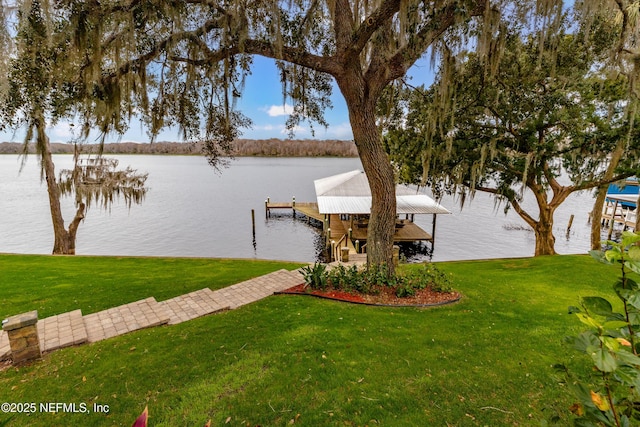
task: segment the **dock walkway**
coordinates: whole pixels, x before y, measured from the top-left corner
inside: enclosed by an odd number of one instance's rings
[[[280,209],[290,210],[294,213],[300,213],[311,219],[314,219],[320,222],[324,222],[324,215],[319,213],[318,208],[318,204],[314,202],[296,202],[295,198],[290,202],[271,202],[268,198],[265,202],[265,208],[266,216],[269,217],[272,210],[282,210]]]

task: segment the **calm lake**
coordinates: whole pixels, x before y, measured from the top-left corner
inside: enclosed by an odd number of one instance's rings
[[[201,156],[151,156],[119,155],[120,167],[130,166],[138,171],[149,173],[148,183],[149,191],[142,205],[133,205],[130,210],[122,203],[116,202],[108,213],[92,206],[79,228],[76,253],[83,255],[104,255],[210,257],[271,259],[313,262],[319,254],[320,232],[303,220],[295,219],[287,212],[265,219],[264,201],[268,196],[273,201],[290,201],[294,195],[297,201],[316,201],[313,180],[361,168],[359,158],[238,158],[220,173],[212,169]],[[432,257],[434,261],[532,256],[534,248],[534,235],[516,213],[511,211],[505,216],[502,206],[495,206],[493,199],[484,194],[479,194],[461,209],[454,197],[446,197],[440,202],[453,214],[438,216],[435,248]],[[40,170],[36,156],[30,156],[21,173],[19,156],[1,155],[0,160],[0,253],[47,254],[51,252],[53,237],[46,187],[40,180]],[[591,192],[572,195],[557,212],[555,218],[556,250],[560,253],[586,253],[589,248],[588,214],[594,204]],[[57,171],[73,166],[72,155],[54,156]],[[430,233],[432,216],[416,216],[416,222]],[[65,220],[70,221],[75,213],[72,199],[65,199]],[[256,216],[255,240],[252,233],[251,214],[253,208]],[[565,233],[571,214],[575,216],[570,234]],[[527,207],[535,205],[529,196]],[[425,259],[424,255],[413,260]]]

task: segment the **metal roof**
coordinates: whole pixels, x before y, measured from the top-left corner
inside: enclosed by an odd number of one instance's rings
[[[372,197],[366,175],[361,171],[356,170],[349,172],[320,179],[314,181],[319,211],[322,214],[369,214],[371,210]],[[419,193],[415,190],[403,185],[397,185],[396,192],[397,214],[446,214],[451,213],[427,195]]]

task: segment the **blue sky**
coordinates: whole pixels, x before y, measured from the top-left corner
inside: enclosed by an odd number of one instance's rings
[[[283,104],[279,72],[271,59],[255,56],[252,75],[248,77],[242,97],[236,106],[253,121],[253,128],[243,130],[242,138],[253,139],[288,138],[285,125],[290,105]],[[353,138],[345,102],[335,83],[332,98],[333,109],[325,111],[325,117],[330,126],[327,128],[314,124],[315,136],[311,135],[309,123],[301,123],[295,134],[295,139],[334,139],[349,140]],[[412,77],[411,84],[430,83],[433,79],[433,72],[428,64],[428,60],[422,59],[407,73]],[[69,142],[72,138],[71,130],[68,123],[60,123],[48,129],[51,142]],[[148,137],[144,128],[139,122],[133,121],[128,132],[122,136],[121,141],[148,142]],[[157,141],[182,141],[177,129],[167,129],[158,136]],[[0,142],[7,141],[22,142],[25,133],[0,133]],[[117,142],[119,135],[109,135],[106,142]],[[90,138],[89,143],[94,141]]]

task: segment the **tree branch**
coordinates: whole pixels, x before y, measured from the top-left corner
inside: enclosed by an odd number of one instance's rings
[[[400,8],[400,0],[385,0],[380,6],[367,17],[363,21],[357,29],[352,38],[350,43],[348,55],[353,57],[359,55],[364,49],[371,37],[384,23],[392,18],[394,14],[398,12]]]
[[[406,72],[422,55],[433,43],[440,36],[455,23],[457,15],[457,4],[453,3],[448,5],[439,13],[431,19],[431,23],[427,25],[415,35],[414,39],[404,47],[398,50],[392,57],[390,61],[390,70],[389,81],[402,77]],[[468,13],[467,17],[474,17],[484,15],[489,2],[485,0],[476,0],[476,4]]]
[[[237,45],[228,47],[224,47],[214,51],[208,49],[202,52],[205,58],[201,59],[194,59],[186,57],[172,56],[169,58],[174,61],[184,62],[199,66],[203,66],[241,53],[248,54],[258,55],[270,58],[282,60],[315,70],[333,75],[338,74],[343,70],[334,58],[312,54],[302,49],[286,46],[277,50],[273,43],[250,39],[245,41],[241,46]]]
[[[476,187],[476,191],[477,190],[505,197],[508,201],[513,207],[516,212],[528,223],[533,229],[538,222],[525,211],[517,200],[513,197],[500,193],[497,189],[489,187]]]

